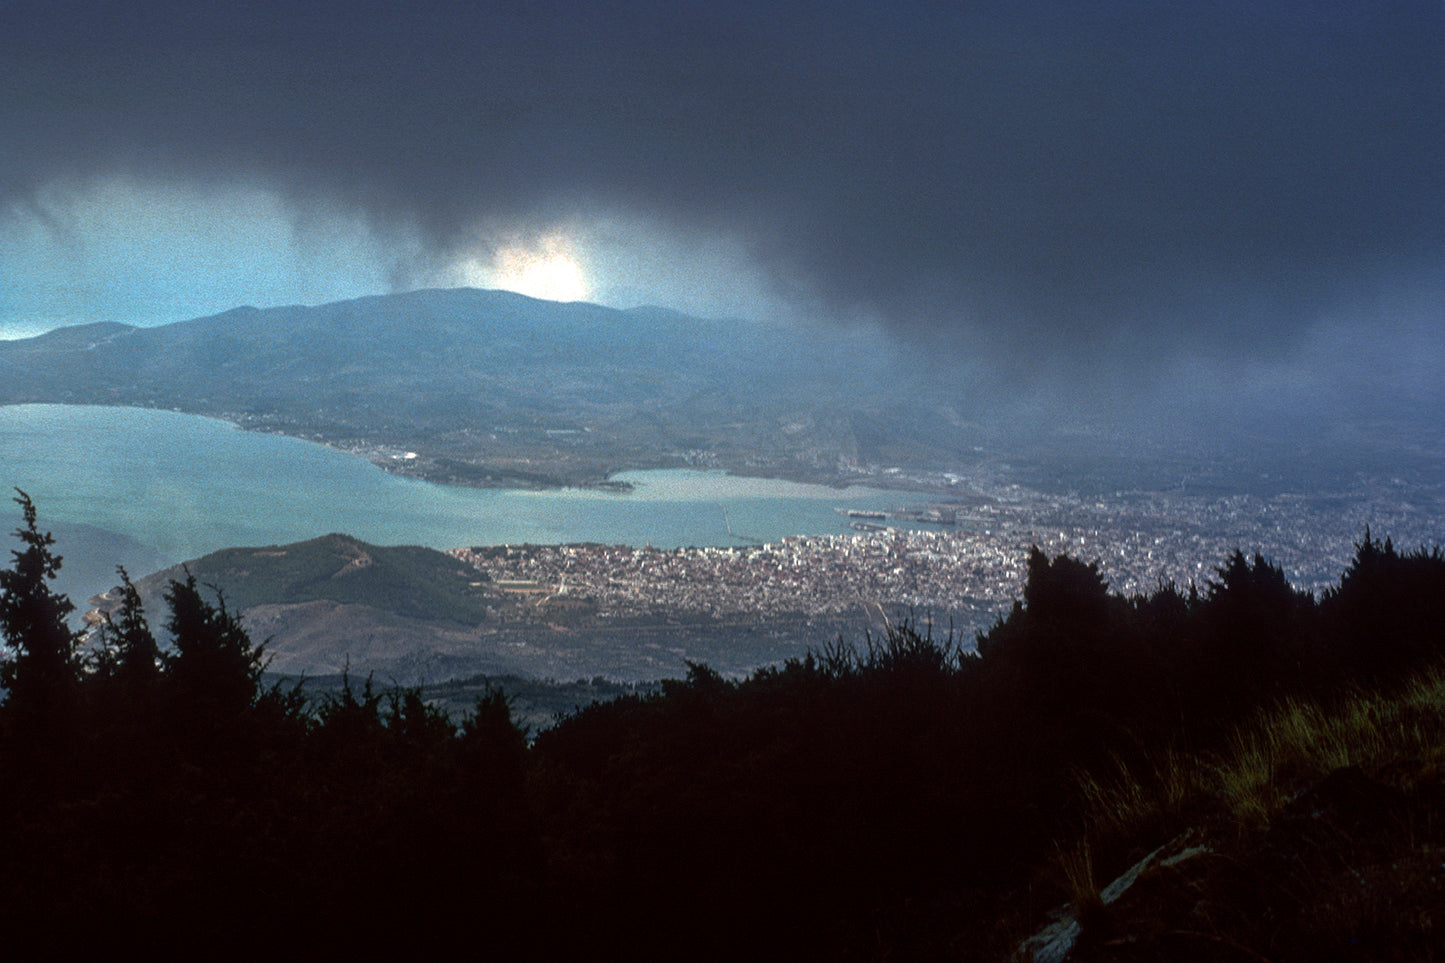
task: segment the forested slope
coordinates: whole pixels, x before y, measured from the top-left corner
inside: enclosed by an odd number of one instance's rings
[[[412,691],[378,692],[358,679],[320,707],[259,683],[262,656],[233,615],[188,578],[172,582],[165,602],[175,647],[161,652],[132,593],[107,630],[108,647],[84,660],[62,623],[66,601],[47,590],[55,559],[29,505],[20,549],[0,582],[0,626],[13,647],[0,719],[0,904],[8,946],[63,952],[99,938],[166,951],[339,955],[460,945],[507,958],[1004,958],[1071,900],[1077,956],[1104,959],[1137,945],[1177,959],[1320,959],[1351,947],[1359,959],[1438,956],[1443,939],[1421,901],[1439,896],[1427,859],[1445,847],[1438,816],[1443,725],[1435,667],[1445,647],[1445,560],[1438,550],[1401,552],[1366,535],[1338,586],[1319,599],[1295,591],[1266,559],[1232,554],[1209,584],[1126,599],[1110,592],[1093,564],[1033,553],[1023,599],[970,650],[901,625],[880,639],[846,641],[733,683],[700,664],[655,692],[586,707],[526,741],[500,692],[487,692],[459,727]],[[1160,869],[1122,901],[1102,884],[1160,845],[1229,857],[1169,864],[1200,875],[1173,889]],[[1272,750],[1270,765],[1250,763],[1249,745],[1286,747],[1285,732],[1328,734],[1323,721],[1349,707],[1366,724],[1331,736],[1365,754]],[[1282,876],[1279,867],[1308,853],[1337,870]],[[1302,884],[1343,908],[1320,914]],[[1346,877],[1379,880],[1366,894],[1343,888]],[[1263,917],[1242,910],[1243,897],[1263,899]]]

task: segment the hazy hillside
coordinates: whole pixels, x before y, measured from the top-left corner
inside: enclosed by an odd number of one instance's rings
[[[660,309],[617,310],[589,304],[539,301],[508,292],[461,289],[411,292],[312,307],[240,308],[215,316],[144,329],[109,323],[59,330],[36,338],[0,344],[0,403],[51,402],[163,407],[236,419],[244,424],[360,447],[397,446],[423,456],[394,466],[439,480],[478,484],[518,484],[592,480],[621,467],[694,464],[818,475],[870,458],[937,465],[968,446],[942,414],[917,409],[904,361],[875,333],[837,329],[809,331],[734,320],[703,320]]]
[[[484,618],[484,607],[470,587],[479,575],[441,552],[417,546],[377,547],[339,533],[285,546],[225,549],[188,563],[186,567],[201,583],[221,586],[228,605],[240,611],[262,604],[292,604],[319,601],[366,605],[404,617],[469,622]],[[179,565],[141,580],[142,596],[159,596],[171,578],[180,577],[182,570]]]
[[[269,637],[273,671],[312,675],[340,671],[350,664],[360,673],[392,669],[397,661],[454,647],[475,650],[472,629],[486,617],[486,597],[478,589],[477,574],[443,553],[418,546],[379,547],[344,535],[336,534],[288,545],[226,549],[145,577],[137,583],[148,611],[164,611],[167,586],[188,571],[204,586],[222,591],[228,609],[243,614],[247,627],[260,639]],[[458,660],[459,669],[499,671],[505,664],[478,656],[474,661]],[[117,600],[108,598],[105,608],[112,608]]]
[[[585,599],[573,607],[536,604],[543,596],[493,586],[485,574],[440,551],[415,546],[379,547],[345,535],[334,534],[300,543],[225,549],[141,578],[137,584],[147,613],[165,612],[168,585],[189,571],[210,595],[217,590],[256,640],[266,640],[271,672],[315,678],[350,671],[353,676],[407,684],[434,683],[482,674],[566,680],[599,675],[618,680],[648,680],[684,674],[687,661],[704,661],[733,674],[800,654],[807,645],[824,644],[850,625],[844,620],[760,617],[726,622],[677,614],[598,619]],[[100,607],[113,612],[120,601],[113,591]]]
[[[308,307],[246,308],[153,328],[106,323],[62,329],[31,339],[0,342],[0,405],[34,402],[157,407],[226,418],[251,428],[322,440],[366,455],[389,470],[446,483],[521,487],[594,483],[623,468],[698,466],[825,482],[845,480],[918,488],[921,476],[1001,464],[1022,483],[1061,490],[1080,486],[1096,491],[1176,483],[1181,474],[1207,475],[1229,489],[1299,479],[1306,487],[1347,483],[1360,472],[1439,478],[1438,412],[1412,403],[1370,407],[1331,403],[1288,412],[1264,398],[1239,402],[1222,418],[1199,411],[1138,408],[1121,396],[1101,410],[1051,404],[1025,383],[1009,387],[978,380],[963,362],[946,363],[873,329],[700,319],[660,308],[618,310],[591,304],[543,301],[504,291],[458,289],[417,291]]]

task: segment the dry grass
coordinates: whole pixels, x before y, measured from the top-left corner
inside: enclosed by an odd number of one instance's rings
[[[1178,814],[1198,796],[1203,788],[1200,769],[1190,757],[1170,748],[1156,763],[1139,772],[1133,771],[1123,760],[1116,757],[1111,772],[1102,777],[1089,772],[1079,774],[1078,779],[1091,836],[1099,840],[1114,839],[1132,836],[1142,829]]]
[[[1072,904],[1080,908],[1094,905],[1101,901],[1100,893],[1101,887],[1095,873],[1092,848],[1088,838],[1083,838],[1068,846],[1056,846],[1056,865],[1062,876],[1065,889]]]
[[[1288,699],[1240,726],[1220,752],[1204,756],[1171,751],[1131,768],[1118,758],[1107,771],[1078,775],[1086,831],[1055,848],[1053,870],[1082,932],[1075,950],[1081,960],[1112,959],[1122,932],[1139,959],[1170,958],[1183,944],[1228,946],[1233,958],[1330,959],[1345,949],[1359,959],[1445,959],[1445,941],[1434,900],[1445,850],[1436,809],[1445,765],[1445,669],[1435,669],[1388,693],[1361,692],[1328,702]],[[1189,839],[1210,856],[1176,870],[1168,860],[1104,911],[1111,878],[1160,841]],[[1350,805],[1380,806],[1379,817],[1359,821]]]
[[[1302,783],[1348,766],[1374,766],[1401,759],[1417,760],[1424,765],[1437,765],[1445,755],[1445,672],[1435,669],[1416,678],[1401,691],[1391,695],[1359,694],[1327,709],[1317,703],[1288,700],[1239,730],[1231,741],[1231,750],[1217,766],[1219,792],[1235,817],[1250,826],[1266,825]]]
[[[1088,829],[1085,836],[1097,852],[1112,843],[1170,827],[1182,813],[1211,802],[1221,802],[1242,828],[1264,828],[1301,786],[1343,767],[1379,765],[1394,760],[1411,759],[1428,768],[1445,764],[1445,668],[1424,672],[1400,690],[1391,694],[1361,693],[1330,705],[1298,699],[1285,700],[1239,728],[1219,755],[1202,758],[1170,750],[1152,764],[1132,770],[1119,760],[1108,774],[1081,773],[1078,778]]]

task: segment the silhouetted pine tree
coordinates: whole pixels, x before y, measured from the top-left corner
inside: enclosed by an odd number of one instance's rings
[[[36,509],[27,493],[17,490],[16,502],[22,506],[24,526],[14,532],[24,547],[12,551],[13,567],[0,571],[0,630],[14,654],[0,665],[0,682],[9,692],[3,711],[6,721],[22,740],[32,740],[31,749],[38,754],[48,747],[43,744],[73,727],[81,672],[77,635],[65,621],[74,608],[68,598],[51,590],[50,583],[60,570],[62,558],[53,552],[54,536],[38,529]]]
[[[1333,650],[1349,670],[1370,680],[1383,679],[1445,653],[1445,558],[1438,547],[1429,551],[1423,548],[1400,554],[1388,538],[1382,542],[1372,537],[1368,527],[1348,569],[1343,573],[1339,586],[1326,592],[1320,607],[1327,616]]]
[[[116,617],[107,616],[102,626],[102,651],[107,662],[105,674],[113,676],[126,688],[139,689],[151,686],[160,676],[162,657],[160,648],[146,618],[140,594],[123,567],[118,567],[120,603]]]
[[[1200,671],[1206,697],[1217,705],[1227,703],[1240,707],[1251,706],[1258,700],[1300,689],[1318,667],[1314,600],[1310,593],[1293,589],[1281,568],[1255,552],[1252,560],[1236,549],[1217,570],[1218,580],[1209,582],[1208,593],[1200,610],[1204,637],[1209,640],[1206,664]]]
[[[173,638],[174,652],[168,657],[166,667],[172,698],[179,703],[184,713],[213,724],[226,724],[256,702],[263,666],[263,648],[255,646],[236,615],[226,608],[224,598],[218,591],[216,604],[211,604],[201,596],[195,577],[188,570],[184,580],[172,580],[165,596],[171,613],[166,625]]]

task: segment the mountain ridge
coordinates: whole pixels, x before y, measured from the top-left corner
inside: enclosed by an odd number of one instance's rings
[[[436,289],[366,297],[317,306],[245,307],[147,329],[106,322],[0,344],[0,404],[45,403],[120,405],[175,409],[369,452],[383,467],[453,484],[532,486],[597,482],[624,468],[700,466],[827,481],[850,477],[870,456],[896,462],[898,440],[917,448],[917,462],[939,463],[966,447],[942,415],[918,413],[901,376],[908,364],[882,336],[865,329],[814,331],[742,321],[705,320],[658,308],[615,309],[584,302],[547,303],[505,290]],[[860,443],[860,426],[884,424],[888,445]],[[378,453],[389,446],[419,453],[411,464],[397,465]]]

